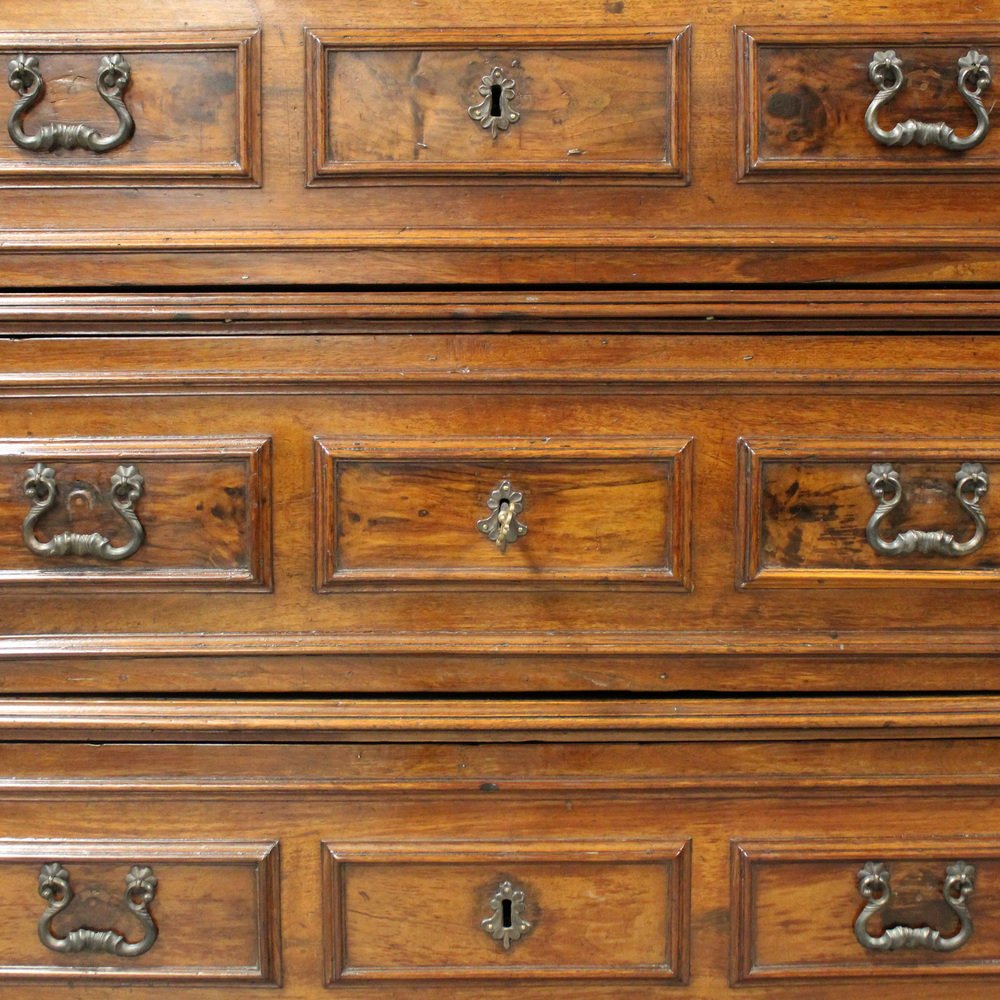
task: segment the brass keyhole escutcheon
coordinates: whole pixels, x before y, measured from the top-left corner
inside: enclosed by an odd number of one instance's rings
[[[481,922],[482,929],[495,940],[501,942],[505,951],[510,950],[511,943],[518,940],[531,930],[531,923],[524,919],[522,915],[526,906],[525,891],[506,879],[501,881],[496,892],[488,902],[493,913]]]
[[[516,82],[512,77],[508,77],[503,67],[495,66],[490,73],[482,77],[478,90],[482,100],[468,108],[468,115],[485,129],[490,130],[492,138],[496,139],[500,132],[504,132],[520,119],[521,114],[511,106],[516,98]]]
[[[477,521],[477,529],[494,542],[501,553],[505,552],[508,545],[515,542],[527,532],[527,526],[519,521],[518,516],[524,511],[524,497],[522,492],[514,488],[509,480],[503,480],[491,493],[486,503],[491,512],[489,516]]]

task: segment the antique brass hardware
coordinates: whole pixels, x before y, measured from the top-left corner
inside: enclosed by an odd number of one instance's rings
[[[514,489],[509,480],[503,480],[491,493],[486,503],[492,513],[487,517],[477,521],[477,528],[496,544],[501,553],[505,552],[507,545],[515,542],[527,532],[527,527],[517,519],[524,510],[523,493]]]
[[[973,922],[966,903],[975,889],[976,869],[961,860],[947,866],[943,889],[943,899],[959,919],[961,928],[953,935],[945,938],[937,929],[929,927],[889,926],[876,938],[866,930],[870,919],[889,905],[892,895],[889,870],[884,863],[868,862],[858,873],[858,888],[861,895],[867,902],[855,922],[854,929],[857,940],[865,948],[876,951],[893,951],[905,948],[921,948],[941,952],[953,952],[969,941],[973,932]]]
[[[8,119],[8,133],[17,146],[28,151],[48,151],[61,148],[69,150],[80,148],[100,153],[112,150],[129,140],[134,133],[134,121],[124,102],[123,96],[131,80],[131,66],[120,53],[102,56],[97,75],[97,90],[103,100],[114,110],[118,120],[117,130],[106,137],[94,127],[84,124],[45,123],[34,136],[26,134],[22,126],[24,116],[43,97],[45,85],[37,56],[20,54],[8,64],[8,85],[19,95]]]
[[[65,937],[56,937],[51,926],[54,918],[69,907],[74,898],[68,871],[57,861],[42,866],[39,876],[39,895],[49,904],[38,923],[38,934],[43,945],[53,951],[61,953],[96,952],[131,958],[139,956],[150,950],[158,938],[158,930],[147,908],[154,899],[158,880],[149,866],[134,865],[125,877],[124,907],[139,920],[144,929],[143,938],[134,942],[127,941],[124,935],[113,929],[78,928],[69,932]]]
[[[878,125],[877,117],[879,109],[890,102],[904,85],[905,79],[901,60],[893,50],[875,51],[869,66],[869,78],[879,89],[869,105],[865,115],[865,126],[870,135],[885,146],[905,146],[915,141],[920,146],[937,145],[946,149],[958,151],[971,149],[983,141],[989,129],[989,116],[980,94],[992,83],[988,56],[975,50],[970,50],[958,60],[958,90],[975,115],[976,125],[973,132],[962,138],[956,136],[954,129],[943,122],[929,123],[909,119],[895,125],[887,132]]]
[[[525,893],[508,880],[503,880],[499,885],[496,893],[491,897],[489,904],[492,910],[492,915],[484,919],[481,923],[482,928],[496,941],[502,941],[504,950],[509,950],[512,942],[518,940],[530,931],[531,925],[522,915],[525,908]]]
[[[880,554],[898,556],[915,552],[951,556],[963,556],[973,553],[983,545],[987,534],[987,522],[978,504],[989,488],[989,476],[980,463],[965,462],[955,474],[956,485],[955,494],[960,504],[973,520],[975,527],[973,535],[965,541],[957,542],[953,534],[942,530],[934,531],[908,530],[900,533],[889,542],[879,532],[880,523],[902,501],[902,485],[899,473],[888,463],[873,464],[866,478],[877,505],[867,525],[866,536],[873,549]]]
[[[520,119],[520,113],[511,106],[516,97],[516,84],[514,79],[507,76],[503,68],[496,65],[489,74],[483,76],[478,91],[483,99],[479,103],[469,107],[467,111],[473,120],[480,123],[483,129],[490,129],[492,138],[497,139],[499,132],[508,130],[510,126]]]
[[[115,547],[108,538],[99,533],[84,534],[67,532],[56,535],[46,542],[39,541],[35,534],[35,525],[55,505],[58,493],[54,470],[39,462],[25,473],[24,491],[31,501],[31,506],[23,525],[23,540],[28,549],[38,556],[55,557],[70,554],[80,556],[94,556],[107,561],[119,561],[133,555],[144,541],[144,530],[134,510],[134,506],[143,493],[144,480],[137,467],[121,465],[111,477],[110,503],[129,528],[131,536],[127,542]]]

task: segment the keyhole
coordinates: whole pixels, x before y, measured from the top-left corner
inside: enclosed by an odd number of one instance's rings
[[[502,925],[503,929],[510,929],[513,927],[512,914],[512,900],[508,899],[502,899]]]
[[[495,118],[501,117],[501,103],[502,86],[498,84],[493,84],[490,89],[491,95],[490,115]]]

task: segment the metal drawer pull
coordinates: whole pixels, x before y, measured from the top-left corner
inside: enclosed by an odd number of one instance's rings
[[[492,512],[489,516],[477,521],[477,527],[490,540],[495,542],[500,552],[504,553],[508,544],[512,544],[527,533],[528,527],[518,520],[518,515],[522,513],[524,508],[522,493],[514,489],[509,480],[504,480],[492,491],[485,504]]]
[[[509,881],[504,879],[499,885],[497,892],[490,898],[489,905],[493,911],[492,915],[481,922],[482,929],[497,941],[502,941],[504,950],[510,950],[511,942],[518,940],[530,931],[531,925],[522,915],[525,908],[525,893]]]
[[[497,66],[487,75],[483,76],[478,91],[484,100],[468,108],[468,113],[473,120],[480,123],[483,129],[491,130],[492,138],[496,139],[500,131],[507,131],[511,125],[520,119],[520,113],[511,106],[516,97],[514,79],[507,77],[505,69]]]
[[[80,556],[94,556],[107,561],[122,560],[134,554],[144,541],[144,530],[134,510],[134,506],[143,493],[144,480],[136,466],[119,466],[111,479],[110,501],[112,506],[129,527],[131,537],[124,545],[114,546],[108,538],[99,533],[84,534],[67,532],[55,535],[48,542],[40,542],[35,535],[35,526],[45,513],[55,505],[58,493],[54,470],[39,463],[25,473],[24,491],[32,503],[23,525],[23,540],[28,549],[38,556],[56,557],[68,554]]]
[[[38,928],[39,937],[43,945],[53,951],[61,953],[96,952],[131,958],[139,956],[149,951],[157,940],[158,932],[148,909],[154,898],[158,881],[150,867],[135,865],[125,877],[124,905],[144,927],[143,939],[135,942],[128,942],[123,935],[112,929],[99,930],[83,927],[71,931],[64,937],[54,936],[51,927],[53,919],[70,905],[74,898],[74,893],[69,881],[69,873],[59,862],[42,865],[39,877],[39,895],[49,904],[39,921]]]
[[[97,89],[104,101],[114,110],[118,120],[118,127],[112,135],[104,136],[94,127],[84,124],[45,123],[34,136],[26,134],[22,127],[22,119],[44,94],[45,84],[40,71],[37,57],[20,54],[9,63],[8,84],[19,96],[8,119],[8,132],[14,143],[22,149],[29,151],[48,151],[61,148],[69,150],[81,148],[97,153],[113,150],[130,139],[134,132],[134,121],[124,102],[123,96],[131,77],[131,66],[120,53],[102,56],[97,77]]]
[[[876,51],[869,65],[869,79],[880,88],[865,112],[865,126],[870,135],[885,146],[905,146],[915,141],[919,146],[937,145],[949,150],[961,151],[970,149],[982,142],[989,130],[989,116],[980,94],[992,83],[988,56],[975,50],[970,50],[958,60],[958,90],[975,115],[976,125],[974,131],[964,138],[957,137],[953,128],[942,122],[928,123],[909,119],[886,131],[879,126],[877,119],[879,109],[890,102],[906,82],[901,61],[893,50]]]
[[[976,874],[975,867],[960,860],[947,867],[943,890],[944,901],[959,918],[960,928],[952,937],[943,937],[940,931],[929,927],[887,926],[881,935],[874,937],[866,930],[870,918],[888,906],[892,896],[889,871],[883,863],[868,862],[858,873],[858,890],[867,902],[854,924],[856,938],[863,947],[875,951],[893,951],[905,948],[921,948],[941,952],[955,951],[969,941],[973,932],[973,922],[966,902],[974,891]]]
[[[887,463],[874,463],[866,477],[877,506],[867,524],[866,535],[871,546],[878,554],[894,556],[907,555],[917,551],[924,554],[933,554],[958,557],[973,553],[983,545],[987,535],[987,522],[978,504],[989,488],[989,476],[980,463],[965,462],[955,474],[956,485],[955,494],[960,504],[975,523],[975,532],[966,541],[958,542],[953,534],[942,530],[934,531],[911,530],[903,531],[890,541],[883,538],[879,531],[880,522],[901,503],[902,489],[900,475]]]

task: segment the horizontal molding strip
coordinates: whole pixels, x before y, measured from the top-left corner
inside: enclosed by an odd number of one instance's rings
[[[737,253],[747,250],[821,249],[825,251],[884,248],[892,251],[946,249],[981,251],[1000,248],[1000,228],[915,227],[877,230],[877,240],[871,228],[858,227],[818,230],[795,228],[750,229],[697,227],[649,230],[636,227],[588,228],[577,227],[500,229],[407,227],[388,229],[272,229],[134,230],[69,229],[51,230],[6,229],[0,236],[0,253],[84,251],[90,253],[309,251],[395,250],[465,250],[476,252],[495,250],[647,250],[652,249],[725,250]]]
[[[0,636],[0,661],[37,658],[152,657],[310,656],[433,655],[437,656],[492,655],[544,659],[562,656],[626,656],[679,657],[687,656],[847,658],[852,656],[933,657],[943,656],[992,660],[1000,658],[1000,634],[996,631],[925,632],[917,630],[889,630],[881,632],[832,633],[772,632],[754,635],[743,632],[592,632],[582,633],[516,632],[498,640],[495,633],[448,632],[362,633],[148,633],[28,634]]]
[[[1000,697],[917,697],[892,698],[840,697],[806,700],[791,698],[760,699],[540,700],[402,700],[146,699],[10,698],[0,700],[0,741],[90,741],[119,742],[224,740],[228,742],[411,742],[626,741],[832,739],[966,738],[1000,736]]]

